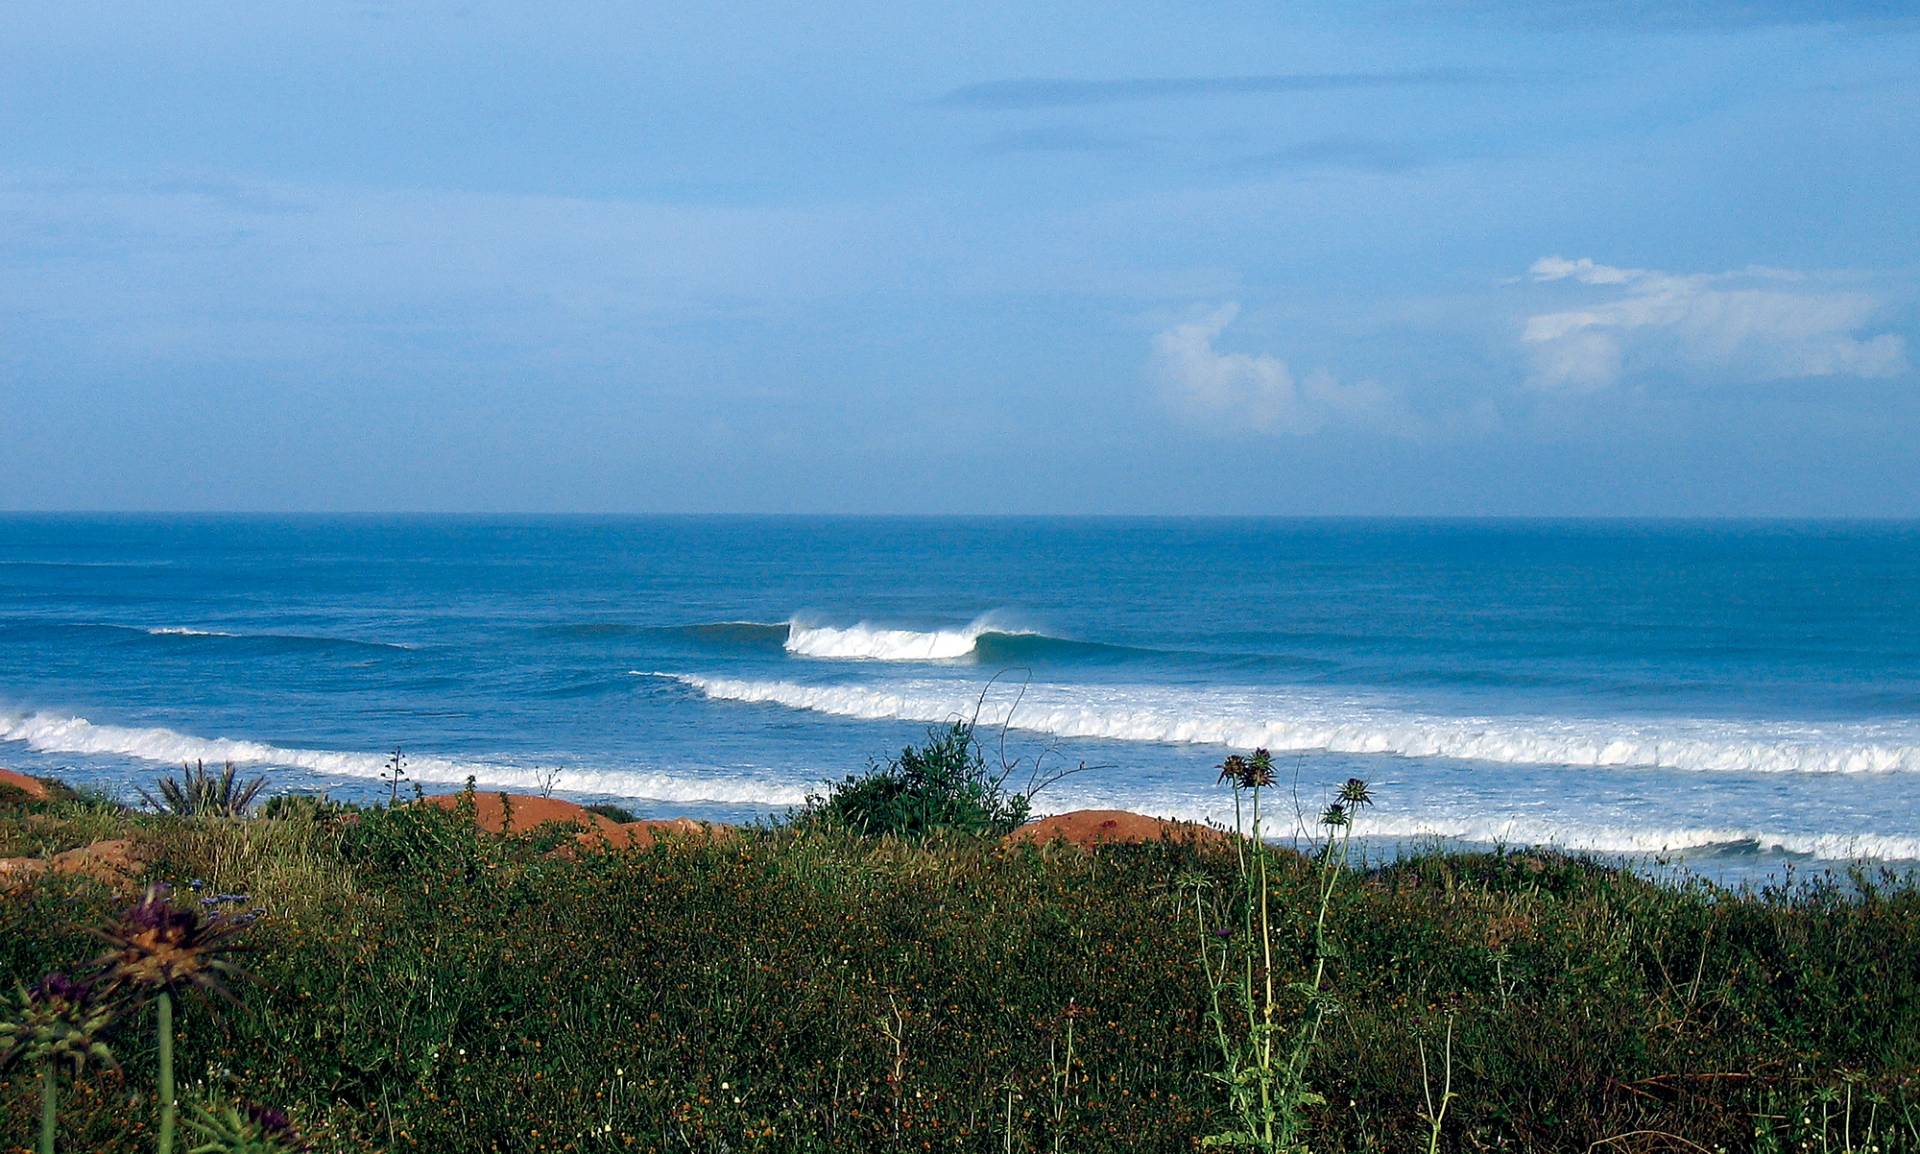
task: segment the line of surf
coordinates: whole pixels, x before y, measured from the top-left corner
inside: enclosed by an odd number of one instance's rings
[[[1747,827],[1695,826],[1655,827],[1516,815],[1466,816],[1443,814],[1392,815],[1368,812],[1355,828],[1361,837],[1405,845],[1429,840],[1474,845],[1539,846],[1586,853],[1643,857],[1666,855],[1701,857],[1784,854],[1826,861],[1920,861],[1920,836],[1868,832],[1786,832]],[[1232,827],[1233,815],[1231,803],[1207,802],[1191,797],[1107,795],[1097,799],[1101,806],[1117,806],[1160,817]],[[1289,820],[1266,825],[1266,836],[1283,842],[1303,833]],[[1068,792],[1054,801],[1079,804]]]
[[[1259,692],[1185,693],[1137,687],[1077,687],[1034,685],[1014,710],[1010,695],[1000,694],[982,705],[980,721],[1063,738],[1265,749],[1277,752],[1331,752],[1578,767],[1633,767],[1736,772],[1920,772],[1920,743],[1769,723],[1629,722],[1574,718],[1458,718],[1397,712],[1340,702]],[[810,684],[633,671],[679,683],[712,700],[763,704],[863,720],[898,720],[936,723],[974,713],[976,691],[950,682],[908,681],[882,685]]]
[[[168,764],[199,761],[269,767],[286,767],[332,776],[377,780],[383,773],[387,754],[290,748],[246,740],[202,737],[159,727],[142,728],[95,724],[83,717],[33,712],[0,715],[0,742],[17,741],[38,752],[83,755],[110,755]],[[569,792],[608,795],[693,804],[734,804],[775,808],[801,804],[808,791],[802,787],[740,776],[710,777],[668,773],[581,768],[547,768],[426,756],[407,758],[407,777],[418,782],[457,785],[471,776],[482,786],[511,789],[554,788]]]

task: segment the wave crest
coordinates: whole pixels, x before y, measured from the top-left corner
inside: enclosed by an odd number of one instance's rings
[[[1031,635],[1026,631],[996,626],[983,617],[959,629],[922,631],[879,627],[865,622],[846,627],[810,625],[797,619],[789,623],[785,649],[793,655],[813,658],[888,661],[921,661],[954,660],[973,655],[981,638],[986,634]]]

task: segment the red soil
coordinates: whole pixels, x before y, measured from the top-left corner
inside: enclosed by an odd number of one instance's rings
[[[583,830],[604,832],[611,836],[617,836],[621,828],[618,823],[573,803],[558,799],[516,794],[505,795],[509,804],[503,807],[501,793],[474,791],[474,814],[476,825],[484,831],[494,833],[525,833],[551,821],[580,826]],[[452,811],[459,806],[462,794],[454,793],[424,798],[424,803]],[[510,810],[511,830],[506,826]]]
[[[45,799],[50,795],[47,787],[35,778],[4,769],[0,769],[0,793],[10,788],[35,799]]]
[[[1085,810],[1069,812],[1032,821],[1011,832],[1006,839],[1009,843],[1031,843],[1041,845],[1061,841],[1083,846],[1103,844],[1152,842],[1165,839],[1207,844],[1229,842],[1232,835],[1201,824],[1155,818],[1120,810]]]
[[[581,828],[574,841],[582,848],[646,848],[668,835],[719,837],[732,833],[731,827],[706,824],[684,818],[619,823],[565,800],[509,794],[512,829],[507,829],[500,793],[475,791],[474,800],[476,826],[490,833],[523,833],[553,821]],[[425,798],[425,803],[449,810],[457,809],[462,795],[456,793]]]

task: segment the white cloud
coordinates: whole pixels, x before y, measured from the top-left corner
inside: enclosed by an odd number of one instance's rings
[[[1149,369],[1171,406],[1195,423],[1232,430],[1308,435],[1332,423],[1361,424],[1404,433],[1413,431],[1413,421],[1390,392],[1372,381],[1344,383],[1323,369],[1298,377],[1286,362],[1269,354],[1226,353],[1215,349],[1215,342],[1238,315],[1239,305],[1229,303],[1204,316],[1166,329],[1154,337]]]
[[[1534,283],[1568,282],[1603,290],[1582,307],[1529,315],[1520,336],[1532,359],[1531,386],[1554,391],[1598,391],[1637,371],[1685,371],[1758,380],[1799,379],[1836,376],[1887,377],[1907,368],[1905,341],[1899,334],[1865,332],[1880,302],[1866,294],[1807,287],[1804,277],[1788,271],[1761,269],[1715,274],[1685,274],[1616,267],[1550,255],[1529,269]]]

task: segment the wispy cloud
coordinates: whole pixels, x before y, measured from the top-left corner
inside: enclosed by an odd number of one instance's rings
[[[1544,390],[1586,392],[1607,388],[1632,375],[1681,371],[1758,380],[1893,376],[1907,369],[1905,338],[1896,333],[1867,331],[1881,303],[1871,295],[1823,288],[1790,271],[1761,269],[1712,274],[1688,274],[1613,266],[1551,255],[1534,263],[1529,272],[1534,283],[1583,286],[1595,292],[1579,307],[1536,313],[1526,319],[1520,338],[1533,363],[1529,384]]]
[[[1234,170],[1252,173],[1332,169],[1386,173],[1406,171],[1421,166],[1427,159],[1408,146],[1385,141],[1352,137],[1324,137],[1296,143],[1238,159],[1230,164]]]
[[[1214,344],[1238,315],[1239,305],[1229,303],[1205,315],[1167,329],[1154,336],[1148,370],[1170,407],[1192,423],[1230,433],[1310,434],[1334,424],[1354,424],[1407,435],[1416,431],[1415,422],[1392,393],[1374,381],[1343,382],[1324,369],[1298,376],[1285,361],[1269,354],[1221,352]]]
[[[1473,85],[1506,82],[1515,78],[1509,71],[1483,68],[1459,67],[1399,71],[1308,73],[1199,77],[1143,77],[1106,79],[1022,78],[976,83],[953,89],[932,101],[938,106],[978,109],[1029,109],[1256,94],[1285,94],[1330,91]]]

